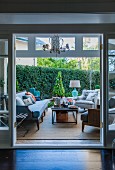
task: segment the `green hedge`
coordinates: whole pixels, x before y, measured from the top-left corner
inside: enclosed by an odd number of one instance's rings
[[[34,87],[38,90],[40,91],[42,100],[43,99],[46,98],[51,98],[52,96],[53,87],[55,83],[55,79],[59,70],[60,71],[62,72],[62,77],[63,83],[65,90],[65,96],[71,96],[71,94],[72,88],[69,88],[69,84],[70,80],[80,80],[81,86],[80,90],[79,88],[79,93],[80,95],[83,89],[88,89],[90,88],[89,77],[90,71],[80,70],[64,69],[46,68],[35,66],[27,66],[17,65],[16,68],[16,78],[18,82],[19,90],[20,91],[27,90],[28,92],[29,88]],[[94,89],[96,84],[100,84],[100,74],[98,71],[94,71],[92,74],[92,89]]]

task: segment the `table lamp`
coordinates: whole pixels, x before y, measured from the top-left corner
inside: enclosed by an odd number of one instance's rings
[[[72,91],[72,95],[75,99],[78,95],[78,90],[77,92],[76,88],[80,88],[81,87],[80,84],[80,80],[70,80],[70,85],[68,86],[75,89]]]

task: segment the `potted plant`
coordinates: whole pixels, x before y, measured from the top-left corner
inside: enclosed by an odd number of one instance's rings
[[[55,105],[61,106],[59,105],[63,103],[63,98],[61,98],[65,96],[65,91],[62,80],[62,75],[61,71],[59,71],[57,76],[56,79],[55,84],[53,90],[53,95],[56,96],[54,100],[55,100],[54,104],[55,102]]]
[[[95,85],[95,89],[100,89],[100,85]]]
[[[63,97],[65,95],[65,91],[62,80],[62,75],[61,71],[59,71],[57,76],[56,79],[55,84],[53,90],[53,94],[58,97]]]
[[[19,92],[19,84],[17,79],[16,82],[16,92]]]

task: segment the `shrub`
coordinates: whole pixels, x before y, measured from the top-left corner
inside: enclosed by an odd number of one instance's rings
[[[42,100],[44,98],[51,98],[53,95],[53,91],[56,80],[56,77],[59,71],[61,71],[62,80],[63,82],[63,86],[65,90],[65,96],[71,96],[71,92],[72,90],[69,86],[70,80],[80,80],[81,87],[79,90],[79,94],[81,93],[83,89],[88,89],[90,88],[89,77],[89,71],[81,70],[64,69],[60,68],[46,68],[34,66],[27,66],[17,65],[16,68],[16,80],[18,81],[19,91],[27,90],[28,91],[30,87],[34,87],[35,89],[40,91],[41,96]],[[100,74],[98,71],[94,71],[92,74],[92,89],[95,89],[95,85],[98,84],[100,84]]]
[[[57,77],[56,76],[56,80],[53,90],[53,94],[56,96],[61,97],[65,96],[65,91],[62,80],[62,75],[61,71],[59,71]]]

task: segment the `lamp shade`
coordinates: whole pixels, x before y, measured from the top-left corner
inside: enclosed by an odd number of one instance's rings
[[[70,85],[68,86],[74,88],[74,87],[78,88],[82,87],[80,85],[80,80],[70,80]]]

